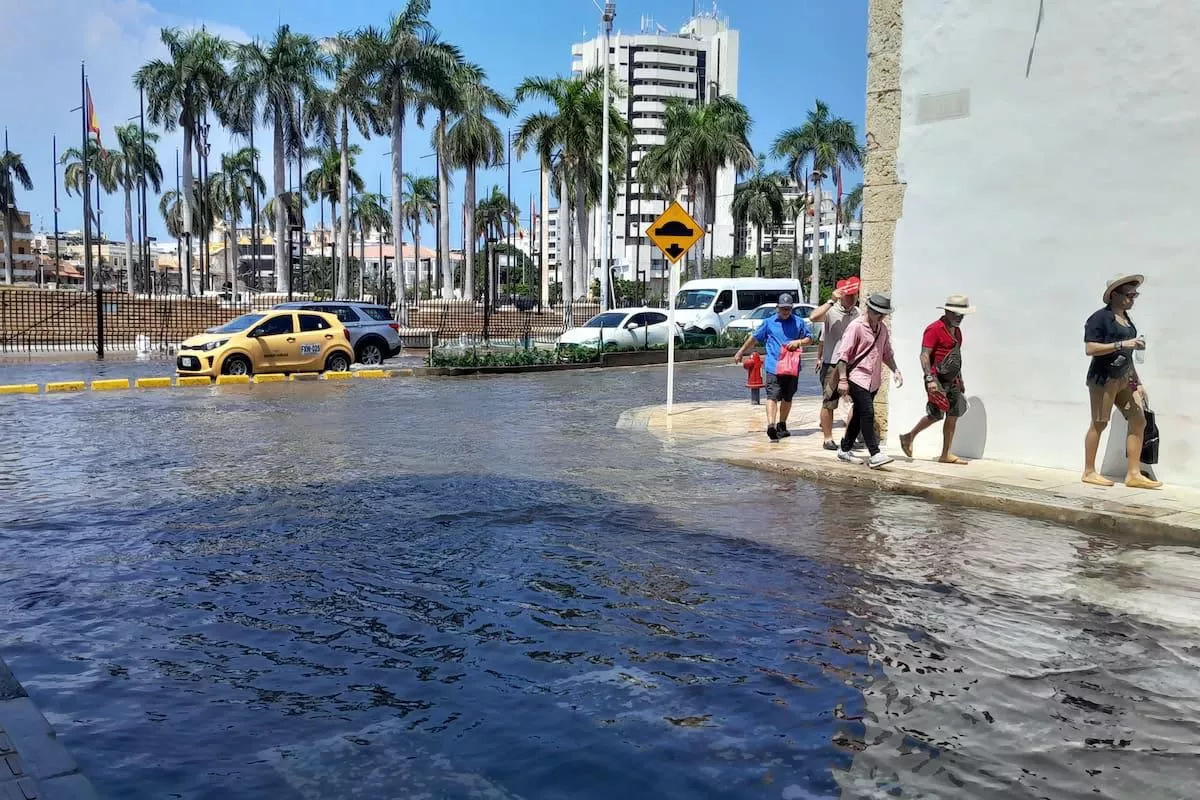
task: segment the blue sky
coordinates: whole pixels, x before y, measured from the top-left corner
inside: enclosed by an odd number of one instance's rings
[[[240,0],[207,0],[203,4],[182,0],[44,0],[7,13],[18,46],[0,54],[0,71],[29,75],[8,107],[24,107],[28,114],[8,121],[11,148],[26,155],[37,187],[21,204],[33,211],[35,227],[52,225],[50,134],[55,133],[75,145],[79,118],[66,112],[76,102],[78,62],[86,58],[98,113],[106,131],[137,111],[137,96],[128,83],[134,67],[157,54],[157,31],[163,25],[205,24],[230,38],[269,37],[279,21],[318,36],[371,24],[384,25],[399,1],[353,0],[332,3],[295,0],[287,4]],[[717,8],[741,34],[739,96],[755,118],[751,140],[757,152],[765,151],[780,130],[801,123],[818,96],[862,130],[865,101],[866,0],[727,0]],[[526,75],[568,74],[571,44],[596,34],[599,14],[591,0],[434,0],[431,18],[445,38],[461,46],[466,56],[484,67],[494,87],[510,92]],[[692,0],[618,0],[616,30],[635,33],[644,14],[670,30],[677,30],[692,13]],[[412,127],[405,143],[405,171],[433,175],[434,160],[417,158],[430,152],[428,132]],[[357,167],[369,186],[376,187],[379,174],[386,174],[388,141],[376,139],[366,142]],[[536,173],[521,172],[537,166],[530,156],[513,168],[513,195],[527,217],[530,193],[536,194]],[[60,198],[62,229],[80,227],[79,201]],[[452,243],[460,246],[461,176],[454,178]],[[176,137],[164,137],[158,153],[173,185]],[[105,232],[120,235],[119,199],[105,201]],[[503,169],[480,176],[480,194],[505,181]],[[30,72],[30,62],[45,63],[47,48],[51,46],[61,62]],[[498,120],[503,130],[537,107],[526,103],[511,120]],[[161,218],[152,210],[151,232],[163,237]],[[269,170],[269,152],[264,151],[264,170]],[[849,186],[860,177],[847,176]],[[214,151],[226,145],[217,139]]]

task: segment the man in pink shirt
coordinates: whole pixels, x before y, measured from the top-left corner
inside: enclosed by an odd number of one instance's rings
[[[882,381],[882,367],[885,363],[892,372],[895,385],[900,389],[904,378],[895,363],[889,330],[883,320],[892,310],[890,294],[875,293],[867,301],[867,314],[854,320],[847,328],[834,356],[838,371],[838,392],[849,396],[853,404],[853,411],[838,452],[839,461],[853,462],[852,447],[861,432],[869,452],[867,465],[877,470],[894,460],[880,451],[875,424],[873,401]]]

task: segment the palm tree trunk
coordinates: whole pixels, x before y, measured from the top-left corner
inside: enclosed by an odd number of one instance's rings
[[[413,220],[414,264],[414,273],[416,281],[419,287],[421,273],[421,246],[420,223],[420,218],[418,217]]]
[[[591,267],[588,248],[588,218],[586,200],[586,187],[582,176],[576,178],[575,193],[575,217],[577,249],[577,262],[575,272],[575,285],[573,289],[573,298],[586,297],[590,287]]]
[[[132,295],[135,291],[134,278],[133,251],[133,224],[131,190],[127,182],[124,188],[124,208],[125,216],[126,284],[127,292]]]
[[[329,273],[331,284],[329,288],[331,296],[336,296],[335,292],[337,291],[340,276],[337,273],[337,266],[338,256],[336,244],[336,237],[332,237],[329,259],[330,272]],[[330,199],[330,232],[333,233],[337,228],[337,201],[331,194]]]
[[[707,188],[706,183],[702,179],[700,183],[700,193],[697,199],[697,215],[696,220],[700,224],[702,231],[705,227],[707,218]],[[704,240],[703,239],[695,245],[696,275],[699,279],[704,277]]]
[[[11,285],[14,283],[13,248],[14,244],[13,230],[12,210],[7,208],[5,210],[5,283]]]
[[[336,291],[335,298],[344,299],[349,297],[350,265],[350,220],[347,211],[349,207],[349,135],[347,109],[342,108],[340,126],[340,197],[345,205],[340,230],[340,249],[341,262],[337,272]]]
[[[291,282],[284,244],[287,238],[286,231],[287,214],[285,205],[286,177],[285,151],[281,109],[276,108],[274,116],[273,145],[274,150],[273,157],[273,184],[276,211],[275,220],[275,292],[286,294],[291,291]]]
[[[440,111],[437,131],[438,167],[438,223],[437,228],[438,256],[441,262],[438,266],[444,279],[447,275],[451,275],[450,242],[449,194],[450,194],[449,164],[444,152],[444,146],[446,127],[446,116],[444,111]],[[448,286],[450,282],[444,281],[444,286]]]
[[[762,225],[755,225],[756,233],[756,277],[760,278],[763,277],[762,258],[762,252],[761,248],[762,244]]]
[[[392,148],[391,179],[392,202],[391,207],[393,241],[396,251],[394,262],[397,305],[397,318],[403,326],[407,324],[406,295],[405,277],[403,268],[402,241],[403,232],[402,219],[402,199],[403,159],[402,153],[405,110],[398,92],[392,99],[392,123],[391,128]]]
[[[365,275],[366,271],[365,250],[365,239],[366,231],[361,221],[361,211],[360,213],[360,219],[359,232],[360,236],[359,291],[359,299],[365,299]],[[361,208],[361,200],[360,202],[360,210]]]
[[[812,251],[812,270],[809,302],[814,305],[820,304],[820,263],[821,251],[822,191],[821,181],[818,173],[814,173],[813,178],[814,214],[814,239]]]
[[[793,253],[791,274],[791,278],[797,282],[800,278],[800,267],[802,259],[802,245],[806,224],[806,213],[803,204],[799,208],[799,213],[795,220],[793,242]]]
[[[184,156],[181,163],[182,193],[181,202],[182,232],[187,242],[187,250],[186,263],[180,264],[185,292],[190,298],[192,291],[192,245],[194,184],[192,168],[192,153],[194,132],[192,129],[194,121],[189,117],[184,120],[182,152]]]
[[[564,325],[567,329],[573,326],[573,306],[571,301],[573,292],[573,262],[570,250],[571,234],[571,221],[565,168],[562,168],[560,179],[558,220],[558,258],[560,293],[563,306]]]
[[[476,187],[476,167],[472,162],[466,166],[464,184],[464,228],[465,232],[463,292],[463,300],[474,300],[474,272],[475,250],[478,239],[476,228],[476,207],[475,203]],[[446,297],[451,296],[447,287]],[[449,287],[451,281],[447,281],[445,286]]]

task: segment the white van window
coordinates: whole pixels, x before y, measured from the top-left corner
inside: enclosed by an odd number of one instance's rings
[[[777,303],[780,294],[784,293],[784,290],[769,290],[756,289],[752,290],[737,290],[737,301],[739,310],[747,310],[754,309],[762,305],[770,303]]]
[[[716,290],[685,290],[679,292],[676,299],[676,308],[682,310],[694,310],[707,309],[711,304],[716,295]]]
[[[731,290],[722,290],[717,298],[713,308],[714,313],[721,313],[732,307],[733,301],[733,294]]]

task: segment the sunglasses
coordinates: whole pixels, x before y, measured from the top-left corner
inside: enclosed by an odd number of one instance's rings
[[[1136,291],[1120,291],[1116,293],[1126,298],[1130,299],[1134,299],[1138,297],[1140,293]]]

